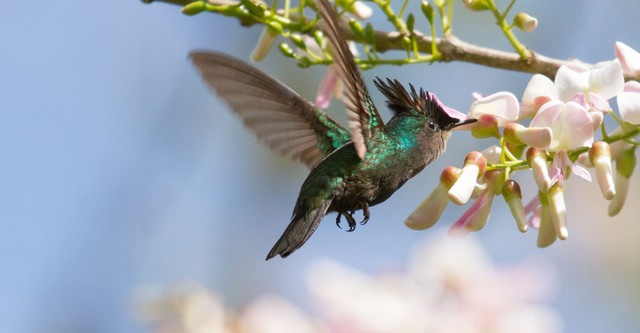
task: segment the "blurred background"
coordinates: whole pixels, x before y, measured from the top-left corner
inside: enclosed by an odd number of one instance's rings
[[[307,300],[304,281],[309,263],[326,256],[368,273],[405,267],[413,247],[431,235],[442,235],[465,209],[450,206],[436,228],[418,233],[403,226],[404,218],[430,193],[445,165],[461,165],[467,150],[483,150],[495,141],[473,139],[468,132],[457,132],[450,141],[448,152],[384,203],[373,208],[371,221],[351,234],[335,227],[331,215],[302,249],[286,259],[263,260],[288,223],[300,184],[308,173],[304,166],[274,154],[260,144],[207,88],[186,57],[192,49],[215,49],[248,60],[262,27],[243,28],[232,18],[207,14],[187,18],[178,7],[156,2],[148,6],[136,0],[118,1],[3,2],[0,6],[0,318],[2,332],[145,332],[148,328],[134,316],[136,294],[143,288],[162,288],[194,280],[219,293],[228,307],[241,307],[263,293],[278,293],[304,307]],[[511,266],[528,259],[545,263],[556,273],[556,296],[548,302],[562,316],[565,332],[637,332],[640,322],[640,205],[640,176],[635,175],[625,210],[615,218],[606,217],[606,203],[595,184],[571,178],[567,192],[570,238],[543,250],[535,246],[537,231],[520,234],[501,199],[497,199],[489,223],[477,236],[496,266]],[[513,9],[538,17],[540,27],[533,33],[518,33],[522,41],[541,54],[562,59],[575,57],[590,63],[614,59],[613,44],[618,40],[640,50],[638,14],[640,1],[519,1]],[[507,89],[520,97],[531,75],[497,70],[461,63],[378,68],[363,73],[368,83],[376,76],[395,78],[434,91],[445,104],[466,112],[476,91],[486,94]],[[467,41],[504,50],[510,49],[487,13],[470,13],[457,1],[453,24],[455,35]],[[275,49],[258,66],[312,99],[324,68],[299,69]],[[521,177],[526,201],[533,196],[531,181]],[[336,118],[344,120],[340,104],[334,102],[329,112]],[[375,91],[374,100],[382,107],[382,97]],[[378,14],[378,27],[389,27]],[[418,29],[427,30],[422,19]]]

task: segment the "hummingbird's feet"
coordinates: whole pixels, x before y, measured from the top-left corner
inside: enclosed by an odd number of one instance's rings
[[[363,225],[367,223],[370,217],[369,205],[365,202],[362,203],[363,215],[363,220],[359,223],[362,225]]]
[[[342,229],[340,225],[341,221],[341,217],[344,215],[347,220],[349,227],[347,231],[351,232],[355,230],[356,226],[356,222],[353,216],[355,209],[350,212],[338,212],[336,220],[336,225],[341,229]],[[362,225],[366,224],[370,217],[369,205],[364,201],[361,205],[363,212],[363,220],[359,223]]]
[[[347,220],[349,227],[350,228],[346,231],[351,232],[355,230],[356,224],[355,220],[352,215],[353,215],[354,211],[350,212],[338,212],[338,215],[336,219],[336,225],[341,229],[342,229],[340,225],[342,215],[343,216],[344,215]]]

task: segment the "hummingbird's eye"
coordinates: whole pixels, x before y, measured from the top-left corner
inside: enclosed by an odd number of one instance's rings
[[[429,129],[431,129],[433,131],[437,130],[436,129],[436,124],[432,121],[431,120],[428,124]]]

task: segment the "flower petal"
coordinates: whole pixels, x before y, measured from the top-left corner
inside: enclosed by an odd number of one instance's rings
[[[558,93],[559,99],[566,102],[571,101],[577,93],[587,91],[589,88],[589,80],[590,74],[588,70],[579,70],[565,66],[561,66],[556,74],[555,83]]]
[[[593,123],[593,119],[585,108],[574,102],[565,103],[552,101],[545,104],[533,119],[530,125],[532,127],[550,127],[553,133],[551,144],[549,148],[553,151],[562,150],[570,150],[581,147],[590,146],[593,141],[594,132]]]
[[[590,71],[589,84],[589,91],[598,95],[604,100],[608,100],[614,97],[618,94],[623,91],[624,83],[624,75],[620,63],[617,59],[615,60],[596,64],[596,67]]]
[[[518,120],[520,108],[517,98],[511,93],[507,92],[499,92],[488,96],[478,98],[472,105],[469,114],[470,118],[479,118],[481,115],[486,114],[492,115],[498,119],[498,126],[503,127],[506,123]]]
[[[622,119],[627,122],[637,125],[640,124],[640,83],[632,81],[625,84],[624,92],[620,93],[617,98],[618,108]]]
[[[627,45],[621,42],[615,42],[615,53],[617,58],[620,62],[622,69],[624,73],[630,76],[636,76],[640,75],[640,53],[635,50]]]
[[[520,117],[531,115],[535,113],[542,105],[551,100],[559,100],[556,87],[553,81],[552,81],[546,76],[539,74],[535,74],[529,82],[524,92],[522,99],[522,105]]]

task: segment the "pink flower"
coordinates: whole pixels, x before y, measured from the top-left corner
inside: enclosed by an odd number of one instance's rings
[[[556,75],[555,82],[560,100],[566,102],[573,100],[579,103],[591,111],[608,111],[609,107],[607,101],[622,92],[624,84],[624,78],[621,66],[619,60],[597,63],[594,68],[590,69],[576,66],[572,67],[565,66],[561,66]]]
[[[623,121],[625,121],[635,125],[640,125],[640,83],[635,81],[630,81],[625,84],[623,92],[617,96],[617,102],[620,115]]]
[[[623,72],[627,75],[632,77],[636,77],[640,76],[640,53],[635,50],[627,45],[621,42],[615,42],[615,53],[617,58],[620,62]]]
[[[566,166],[570,167],[575,174],[590,181],[590,175],[585,169],[572,163],[568,158],[567,151],[582,147],[588,147],[593,143],[594,129],[593,119],[590,113],[582,106],[574,102],[569,102],[565,103],[558,101],[551,101],[542,106],[531,122],[531,127],[549,127],[552,131],[552,139],[550,144],[548,150],[556,153],[550,174],[553,183],[558,180],[563,181],[566,177]]]
[[[329,107],[332,95],[339,100],[345,95],[343,94],[345,87],[340,77],[341,75],[338,65],[332,64],[326,67],[327,69],[321,81],[316,95],[315,104],[322,109]],[[304,36],[303,37],[309,50],[306,52],[311,52],[319,54],[322,54],[323,52],[314,39]],[[354,56],[358,56],[358,52],[353,42],[349,42],[349,49]]]
[[[474,96],[476,100],[472,105],[468,117],[477,119],[484,115],[490,115],[496,118],[499,127],[504,127],[507,123],[517,121],[520,110],[520,106],[515,96],[508,92],[499,92],[488,96],[482,96],[476,93]]]
[[[559,98],[555,84],[546,76],[539,74],[535,74],[529,82],[524,92],[522,99],[521,114],[521,118],[535,115],[539,108],[546,103],[553,100],[559,100]]]
[[[315,104],[319,107],[323,109],[329,107],[332,94],[336,96],[336,98],[342,98],[343,85],[339,77],[339,68],[333,64],[328,66],[319,86],[316,97]]]

